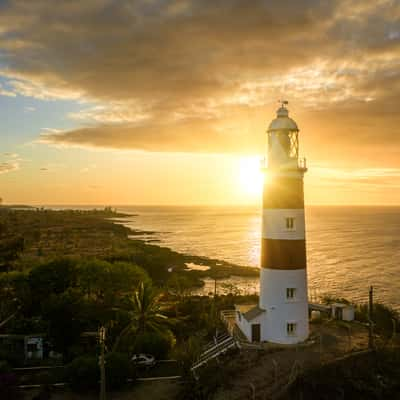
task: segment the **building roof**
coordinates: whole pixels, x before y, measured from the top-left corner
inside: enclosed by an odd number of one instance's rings
[[[265,312],[265,310],[254,304],[248,304],[244,305],[235,305],[235,309],[240,312],[245,319],[249,322],[264,312]]]
[[[239,313],[243,314],[257,306],[257,303],[252,303],[250,304],[236,304],[235,306],[235,310],[241,312]]]
[[[342,303],[333,303],[332,302],[331,307],[340,308],[354,308],[354,306],[350,304]]]

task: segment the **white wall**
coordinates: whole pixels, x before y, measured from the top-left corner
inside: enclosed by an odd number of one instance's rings
[[[292,344],[304,341],[308,336],[309,331],[308,320],[307,274],[305,269],[291,270],[281,270],[261,268],[260,279],[260,307],[266,310],[266,313],[262,314],[261,339],[264,341],[270,341],[275,343]],[[296,336],[287,335],[287,322],[297,323]],[[286,298],[286,288],[296,288],[296,298],[292,300]]]
[[[344,321],[353,321],[355,317],[355,312],[354,307],[350,306],[343,308],[343,312],[342,316]]]
[[[251,325],[254,324],[260,324],[261,334],[261,341],[263,341],[262,336],[263,338],[263,321],[265,317],[265,313],[262,314],[258,316],[249,322],[241,315],[240,321],[239,318],[239,312],[236,312],[236,322],[238,326],[242,332],[251,343],[252,339],[252,330]]]
[[[304,209],[263,209],[262,232],[262,238],[267,239],[299,240],[305,240],[305,224]],[[290,218],[288,217],[294,218],[294,230],[288,230],[286,227],[286,218]]]
[[[237,310],[236,315],[236,322],[238,326],[242,332],[250,342],[251,340],[251,327],[250,325],[244,317]],[[239,317],[240,314],[240,319]]]

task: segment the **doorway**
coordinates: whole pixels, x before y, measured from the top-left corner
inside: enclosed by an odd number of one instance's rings
[[[335,307],[335,319],[340,320],[344,319],[343,318],[343,309],[339,307]]]
[[[253,324],[251,325],[252,331],[252,342],[260,342],[261,335],[261,331],[260,324]]]

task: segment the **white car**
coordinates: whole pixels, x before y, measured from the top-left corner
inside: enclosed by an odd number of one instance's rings
[[[154,366],[156,362],[154,356],[147,354],[134,354],[130,360],[138,366],[142,366],[149,367]]]

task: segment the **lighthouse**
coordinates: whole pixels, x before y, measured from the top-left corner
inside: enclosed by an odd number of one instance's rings
[[[268,164],[263,167],[265,173],[263,197],[261,247],[260,284],[259,304],[255,306],[237,306],[236,324],[249,341],[266,341],[282,344],[294,344],[306,340],[309,332],[305,232],[303,177],[307,170],[305,160],[299,158],[299,130],[295,121],[288,116],[287,101],[282,101],[276,116],[269,125],[267,132],[267,156]]]
[[[267,149],[268,165],[265,169],[266,175],[264,181],[262,220],[260,289],[259,307],[265,311],[265,322],[261,327],[261,339],[278,343],[297,343],[305,340],[308,336],[308,308],[304,205],[303,176],[307,170],[305,160],[299,158],[299,130],[295,121],[289,117],[287,102],[283,100],[275,118],[270,124],[267,131],[268,144]]]

